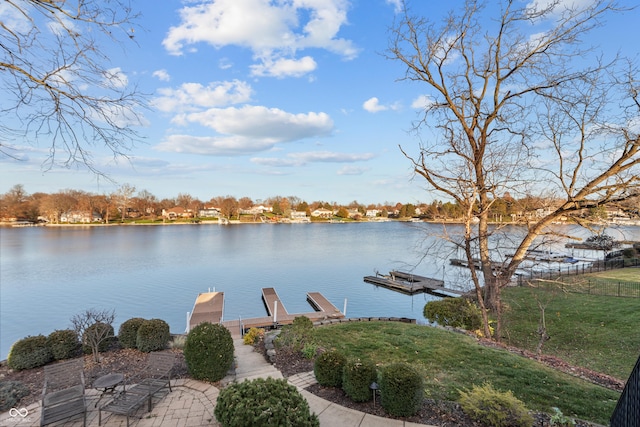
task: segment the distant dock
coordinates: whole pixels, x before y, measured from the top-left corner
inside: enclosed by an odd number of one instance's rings
[[[446,297],[459,296],[464,294],[464,292],[444,287],[444,281],[399,271],[391,271],[388,275],[364,276],[364,282],[372,284],[411,295],[418,293],[427,293],[442,297]]]
[[[331,319],[341,319],[346,316],[319,292],[307,292],[307,300],[314,310],[308,313],[292,314],[288,312],[274,288],[262,288],[262,298],[265,305],[267,316],[224,321],[223,318],[224,296],[223,292],[210,292],[198,295],[192,313],[188,317],[188,327],[187,332],[198,324],[207,321],[213,323],[220,323],[229,329],[234,337],[239,337],[247,330],[253,327],[258,328],[272,328],[276,326],[291,324],[296,317],[303,316],[307,317],[312,321],[317,321]]]

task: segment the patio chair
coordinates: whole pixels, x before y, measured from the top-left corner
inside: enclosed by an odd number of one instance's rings
[[[146,367],[126,382],[132,386],[125,385],[123,391],[121,392],[105,405],[99,408],[99,425],[101,425],[101,412],[104,411],[127,416],[127,427],[129,424],[129,418],[146,401],[148,404],[148,411],[152,411],[152,400],[154,395],[166,387],[171,393],[171,373],[175,358],[175,353],[170,353],[158,352],[149,354]]]
[[[87,408],[85,394],[84,363],[83,358],[76,359],[44,366],[44,374],[45,378],[43,387],[41,407],[42,407],[40,425],[44,426],[82,414],[83,416],[83,425],[86,426],[86,416]]]

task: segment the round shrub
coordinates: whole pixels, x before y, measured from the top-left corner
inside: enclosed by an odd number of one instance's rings
[[[313,341],[312,333],[313,331],[313,324],[309,318],[305,316],[299,316],[294,318],[292,324],[283,326],[280,333],[275,342],[276,346],[279,348],[288,348],[294,351],[302,351],[305,345]]]
[[[120,343],[123,348],[136,348],[137,344],[137,338],[138,330],[142,324],[146,319],[142,318],[131,318],[121,324],[118,334],[118,339]]]
[[[43,366],[54,359],[47,344],[47,338],[42,334],[37,336],[29,336],[14,343],[10,350],[7,361],[7,365],[12,369],[17,370],[31,369],[36,367]]]
[[[206,322],[198,325],[188,333],[183,352],[189,373],[194,379],[205,380],[215,382],[223,378],[232,366],[234,359],[234,349],[233,340],[228,329],[219,324],[213,324]]]
[[[296,387],[288,383],[286,379],[274,379],[270,377],[266,379],[260,378],[240,383],[235,383],[223,389],[218,396],[214,412],[217,421],[224,427],[269,426],[277,427],[282,426],[317,427],[320,425],[318,417],[310,412],[309,405],[302,395],[297,391]]]
[[[22,397],[27,396],[30,392],[27,386],[25,386],[22,382],[10,380],[5,381],[0,381],[0,412],[3,412],[15,407]]]
[[[482,327],[482,314],[479,307],[466,298],[460,297],[456,298],[445,298],[441,300],[431,301],[426,304],[424,308],[423,316],[431,322],[435,322],[442,326],[449,326],[472,331]]]
[[[137,332],[136,345],[139,350],[143,352],[150,352],[164,349],[167,345],[170,339],[170,330],[168,323],[161,319],[153,319],[149,320],[145,320],[139,327]]]
[[[411,416],[417,413],[422,404],[424,396],[424,386],[422,377],[412,366],[402,363],[397,363],[388,366],[382,369],[380,378],[379,389],[381,394],[382,406],[390,415],[397,416]]]
[[[316,359],[314,365],[314,372],[316,379],[320,385],[334,387],[341,387],[342,383],[342,378],[343,368],[346,362],[346,357],[341,353],[336,350],[332,350],[320,354]]]
[[[531,427],[534,421],[523,403],[514,396],[511,391],[503,392],[495,390],[490,384],[486,384],[481,387],[473,386],[472,390],[467,392],[463,391],[460,392],[461,396],[459,402],[464,412],[477,421],[496,427]]]
[[[365,402],[371,400],[373,396],[370,385],[377,380],[377,372],[376,367],[372,362],[355,359],[346,362],[343,369],[342,388],[346,395],[355,402]]]
[[[47,345],[49,348],[54,359],[59,360],[68,359],[75,356],[80,346],[77,334],[72,330],[68,329],[66,330],[57,330],[51,333],[47,338]]]
[[[85,354],[92,354],[92,344],[98,340],[100,340],[98,346],[98,351],[103,352],[107,351],[111,345],[114,337],[114,327],[110,324],[101,322],[97,322],[86,328],[82,338],[82,349]]]

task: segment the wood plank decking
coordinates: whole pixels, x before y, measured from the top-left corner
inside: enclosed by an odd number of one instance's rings
[[[444,281],[408,273],[397,271],[391,271],[389,275],[364,276],[364,281],[375,285],[385,287],[389,289],[412,295],[418,293],[427,293],[443,297],[459,296],[464,294],[464,292],[457,290],[444,287]]]
[[[189,320],[189,330],[199,323],[206,321],[213,323],[220,323],[229,329],[234,338],[240,337],[244,332],[252,327],[261,328],[269,328],[281,325],[291,324],[296,317],[305,316],[314,321],[329,319],[340,319],[346,316],[319,292],[307,292],[307,300],[315,311],[301,314],[292,314],[288,312],[274,288],[262,288],[262,296],[268,316],[223,321],[223,292],[200,294],[196,300],[193,311]]]

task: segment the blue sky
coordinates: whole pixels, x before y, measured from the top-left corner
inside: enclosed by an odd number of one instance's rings
[[[113,70],[128,84],[137,84],[149,97],[149,110],[143,110],[145,125],[137,130],[144,139],[129,152],[129,160],[116,160],[107,152],[95,151],[96,166],[117,182],[113,184],[78,168],[42,170],[42,164],[48,152],[45,140],[31,146],[22,141],[10,141],[23,149],[22,161],[0,157],[0,192],[4,193],[15,184],[23,184],[27,192],[54,192],[68,188],[108,194],[124,182],[165,199],[185,192],[204,201],[220,195],[247,196],[255,200],[275,196],[296,196],[309,202],[319,200],[342,203],[429,202],[432,198],[418,178],[412,180],[411,166],[398,149],[399,144],[412,153],[417,152],[418,140],[409,132],[427,89],[418,83],[398,82],[405,72],[401,64],[383,57],[400,1],[390,0],[184,0],[138,0],[132,3],[143,14],[135,33],[136,45],[108,48]],[[640,10],[613,16],[585,42],[600,45],[607,54],[618,51],[637,58],[638,52]],[[462,6],[462,0],[448,1],[413,0],[411,9],[436,21],[444,17],[449,8]],[[636,2],[628,0],[621,3],[632,7]]]

